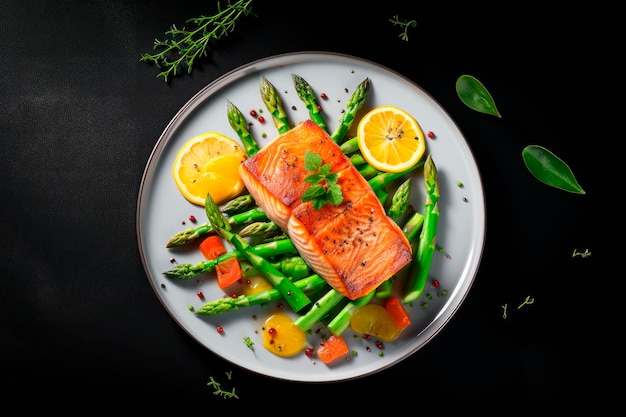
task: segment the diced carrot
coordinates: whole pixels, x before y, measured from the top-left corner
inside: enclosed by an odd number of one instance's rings
[[[322,342],[318,348],[317,355],[326,365],[345,355],[349,353],[349,348],[346,342],[341,336],[331,335],[329,338]]]
[[[409,315],[407,311],[398,297],[394,296],[390,296],[385,302],[385,308],[391,315],[396,325],[399,329],[403,329],[411,324],[411,320]]]
[[[234,257],[218,263],[215,268],[216,276],[218,284],[221,289],[225,289],[239,280],[242,276],[241,266],[237,258]],[[216,235],[211,235],[203,240],[200,244],[199,247],[204,257],[209,260],[212,260],[227,252],[227,250],[223,243],[222,238]]]
[[[199,248],[204,257],[209,260],[212,260],[225,253],[226,249],[221,238],[217,235],[211,235],[203,240],[200,244]]]
[[[233,257],[221,262],[216,265],[216,271],[217,281],[220,288],[224,289],[234,284],[242,278],[242,270],[239,261],[236,257]]]

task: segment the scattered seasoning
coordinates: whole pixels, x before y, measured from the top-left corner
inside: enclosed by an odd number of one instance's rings
[[[198,290],[197,295],[200,299],[204,299],[204,295],[200,290],[199,292]]]
[[[193,306],[192,305],[188,305],[188,310],[193,312],[195,310]]]
[[[462,198],[463,202],[466,202],[467,204],[468,200],[466,197],[464,197]]]
[[[297,107],[294,105],[292,105],[291,109],[295,111],[297,110]]]
[[[232,299],[234,299],[238,298],[238,294],[237,293],[233,293],[231,296]]]
[[[165,289],[166,287],[167,286],[163,283],[160,284],[162,285],[160,285],[162,289]]]
[[[190,215],[189,218],[189,219],[192,223],[196,223],[197,220],[196,219],[194,215]]]
[[[518,310],[525,305],[530,305],[534,303],[534,298],[532,298],[529,296],[527,296],[525,300],[517,307],[518,309]]]
[[[362,337],[364,340],[368,340],[370,339],[370,335],[368,334],[363,334]]]
[[[424,311],[427,309],[428,305],[428,303],[426,302],[422,302],[421,306]]]
[[[358,355],[358,351],[356,350],[352,350],[351,352],[352,356],[356,356]]]
[[[327,100],[328,98],[329,97],[325,94],[327,93],[321,93],[320,97],[324,100]]]
[[[268,329],[268,332],[270,336],[275,336],[276,334],[276,329],[272,327]]]
[[[371,352],[371,348],[369,347],[370,346],[366,347],[366,350],[369,352]]]
[[[259,122],[261,123],[265,123],[265,118],[263,116],[259,116],[258,119]]]
[[[170,263],[172,263],[172,264],[176,262],[176,259],[172,257],[172,258],[169,259]]]
[[[377,348],[381,350],[385,349],[384,348],[384,345],[382,341],[376,341],[376,343],[375,343]]]
[[[219,334],[223,334],[224,332],[224,331],[223,327],[218,325],[216,328],[217,333]]]
[[[201,279],[197,279],[199,280],[196,280],[196,284],[202,284],[202,280]]]
[[[448,291],[445,289],[444,289],[437,293],[438,298],[439,297],[443,297],[447,296]]]
[[[575,248],[572,254],[572,257],[580,256],[582,258],[586,258],[590,256],[591,256],[591,252],[587,249],[586,248],[584,252],[578,252]]]
[[[344,92],[347,93],[349,92],[348,88],[344,88]]]
[[[264,138],[268,137],[267,136],[267,133],[265,132],[264,132],[260,135]]]
[[[309,347],[305,349],[304,354],[308,357],[312,357],[314,352],[314,349],[311,347]]]
[[[384,353],[383,351],[379,351],[378,354],[379,357],[384,357]]]
[[[256,118],[257,118],[258,114],[257,114],[256,110],[252,109],[254,110],[249,111],[251,112],[249,113],[251,117]]]
[[[436,136],[434,132],[430,131],[427,133],[427,137],[431,139],[435,138]]]
[[[458,187],[461,188],[465,185],[460,181],[458,181],[457,184]]]

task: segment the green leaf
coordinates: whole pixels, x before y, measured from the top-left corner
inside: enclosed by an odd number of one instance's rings
[[[319,198],[325,195],[326,191],[324,187],[320,185],[314,185],[310,187],[303,193],[302,197],[302,201],[304,202]]]
[[[472,109],[479,112],[489,114],[501,118],[501,116],[491,95],[489,92],[479,80],[472,76],[468,75],[462,75],[457,79],[456,86],[456,90],[458,95],[462,102]]]
[[[329,199],[332,204],[336,206],[342,203],[343,201],[343,196],[341,190],[342,189],[336,184],[329,187],[327,194]]]
[[[320,168],[322,161],[322,157],[318,154],[307,150],[305,153],[304,165],[306,170],[312,172],[312,171],[316,171]]]
[[[569,192],[580,194],[587,194],[579,184],[569,166],[562,160],[547,149],[541,146],[535,145],[530,145],[523,148],[522,155],[525,164],[530,173],[540,181],[550,186]]]

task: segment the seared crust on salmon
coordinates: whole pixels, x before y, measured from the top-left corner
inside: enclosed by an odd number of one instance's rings
[[[371,187],[328,134],[313,122],[308,120],[299,124],[289,131],[278,136],[259,152],[244,161],[239,171],[246,188],[264,210],[269,218],[288,234],[301,255],[318,275],[322,276],[336,290],[352,300],[367,294],[411,261],[411,246],[400,228],[387,216],[383,207]],[[330,163],[332,172],[338,172],[338,183],[343,195],[343,201],[338,207],[328,203],[316,211],[311,202],[302,202],[302,195],[310,185],[303,179],[312,173],[304,169],[304,156],[307,149],[322,156],[323,164]]]

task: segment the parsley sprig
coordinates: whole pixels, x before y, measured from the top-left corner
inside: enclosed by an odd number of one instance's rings
[[[342,203],[343,199],[341,188],[337,183],[338,175],[336,172],[330,172],[331,165],[328,163],[322,165],[322,158],[319,154],[306,150],[304,161],[304,166],[307,171],[313,173],[304,178],[304,181],[312,185],[302,194],[302,202],[312,201],[314,209],[318,210],[326,204],[330,203],[336,206]]]

